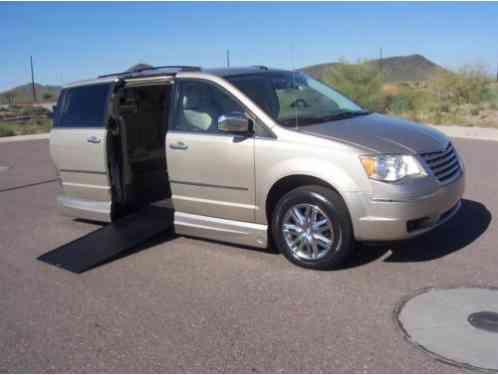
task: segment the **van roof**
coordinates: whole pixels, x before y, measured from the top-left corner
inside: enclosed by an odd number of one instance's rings
[[[180,74],[184,72],[197,72],[215,75],[221,77],[225,77],[257,73],[262,72],[268,72],[283,71],[281,70],[271,69],[265,66],[258,66],[223,68],[215,68],[203,69],[199,67],[189,66],[161,66],[130,71],[102,75],[94,79],[84,80],[71,83],[64,86],[66,88],[103,83],[108,83],[117,81],[118,79],[129,78],[154,77],[169,76]]]

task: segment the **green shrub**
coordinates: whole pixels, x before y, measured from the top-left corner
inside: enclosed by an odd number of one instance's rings
[[[496,83],[492,83],[494,84],[489,84],[486,88],[483,97],[483,102],[485,102],[489,103],[489,108],[494,110],[498,110],[498,84]]]
[[[14,136],[16,135],[15,126],[11,124],[4,124],[0,123],[0,137]]]
[[[443,124],[444,122],[445,116],[445,112],[441,111],[435,111],[433,115],[433,123],[436,124]]]
[[[406,95],[395,95],[397,96],[392,96],[390,101],[389,108],[389,109],[392,113],[399,114],[408,112],[412,106],[410,97]]]
[[[10,123],[0,123],[0,137],[12,136],[17,135],[24,135],[33,134],[46,133],[50,131],[52,127],[52,119],[40,118],[29,122],[21,124],[21,123],[16,124]]]
[[[329,71],[324,78],[325,81],[333,86],[338,90],[354,100],[365,108],[371,111],[376,111],[383,112],[385,109],[385,98],[382,89],[383,85],[382,78],[378,71],[365,63],[351,64],[342,61],[342,63],[334,67],[334,69]]]
[[[46,133],[50,131],[52,127],[52,121],[49,119],[37,119],[29,123],[19,125],[17,130],[18,134],[22,135],[33,134]]]
[[[440,107],[440,111],[443,113],[449,113],[450,111],[450,107],[448,103],[442,103]]]
[[[484,101],[490,100],[495,94],[490,86],[491,80],[482,67],[476,66],[466,66],[457,73],[449,73],[442,76],[438,79],[432,82],[429,88],[441,98],[457,105],[468,104],[478,104]]]

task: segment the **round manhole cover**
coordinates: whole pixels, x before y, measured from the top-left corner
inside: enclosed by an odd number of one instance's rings
[[[448,363],[473,369],[498,371],[498,289],[490,288],[463,287],[448,289],[429,289],[421,291],[414,296],[403,301],[396,310],[396,318],[407,339],[418,348],[435,356]]]

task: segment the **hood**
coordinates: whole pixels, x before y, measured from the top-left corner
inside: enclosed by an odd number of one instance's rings
[[[408,153],[412,154],[439,151],[445,149],[449,141],[447,137],[442,133],[436,130],[426,126],[398,118],[389,117],[375,113],[363,116],[312,125],[308,125],[301,127],[299,131],[309,134],[341,141],[381,153]]]

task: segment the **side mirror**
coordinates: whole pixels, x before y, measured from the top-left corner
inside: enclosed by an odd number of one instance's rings
[[[238,112],[233,112],[225,115],[221,115],[218,119],[218,129],[223,132],[229,133],[242,134],[246,134],[252,132],[252,122],[244,113]]]

